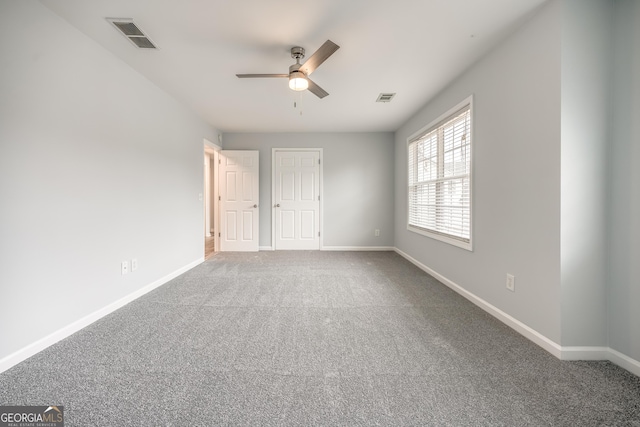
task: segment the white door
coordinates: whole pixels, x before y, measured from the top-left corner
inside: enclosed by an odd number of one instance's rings
[[[274,151],[274,220],[275,250],[318,250],[320,246],[319,230],[320,226],[320,151]]]
[[[259,151],[220,150],[219,184],[220,206],[220,251],[258,251],[259,245],[259,181],[258,170]]]

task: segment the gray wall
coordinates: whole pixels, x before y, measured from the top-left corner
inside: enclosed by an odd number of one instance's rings
[[[640,360],[640,312],[637,308],[640,294],[640,175],[636,166],[640,161],[640,2],[629,0],[557,0],[547,3],[538,14],[420,110],[396,133],[396,202],[395,225],[396,247],[567,349],[609,347],[636,361]],[[406,231],[406,137],[470,94],[475,95],[474,208],[474,252],[467,252]],[[512,294],[504,291],[504,275],[507,271],[516,275],[516,292]]]
[[[560,4],[552,1],[500,45],[446,88],[396,132],[395,238],[396,247],[452,281],[556,342],[560,341],[560,90],[561,19]],[[406,230],[407,190],[406,144],[409,136],[473,93],[474,99],[473,186],[474,190],[473,225],[473,253]],[[505,290],[506,273],[515,274],[516,293]]]
[[[562,336],[561,345],[566,346],[607,346],[606,332],[607,238],[606,230],[608,169],[608,147],[610,143],[611,77],[612,45],[611,32],[612,2],[608,0],[564,0],[563,5],[561,87],[562,118],[561,181],[561,230]]]
[[[1,1],[0,7],[0,192],[0,359],[203,257],[203,202],[197,197],[203,190],[203,137],[215,141],[217,137],[214,130],[144,78],[37,2],[31,1]],[[120,275],[120,261],[138,258],[140,269],[125,276]]]
[[[615,53],[613,87],[613,137],[610,199],[612,206],[609,224],[610,236],[609,247],[610,253],[608,301],[609,305],[609,347],[640,361],[640,165],[640,2],[636,0],[617,0],[616,5],[614,27]]]
[[[225,133],[223,137],[223,149],[241,149],[260,150],[260,247],[271,247],[272,205],[271,201],[272,183],[272,148],[323,148],[323,212],[324,218],[323,245],[330,247],[366,247],[393,246],[393,170],[394,166],[393,133]],[[374,229],[380,229],[380,237],[374,237]]]

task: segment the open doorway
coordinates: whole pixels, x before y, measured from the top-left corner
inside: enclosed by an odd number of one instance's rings
[[[219,250],[218,227],[219,222],[218,215],[218,189],[217,176],[219,159],[218,154],[221,147],[205,139],[204,142],[204,193],[205,197],[203,198],[204,210],[204,258],[207,259],[214,255]]]

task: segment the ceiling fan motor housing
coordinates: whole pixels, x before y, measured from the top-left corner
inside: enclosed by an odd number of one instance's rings
[[[305,54],[305,49],[301,47],[297,46],[291,48],[291,56],[299,62],[300,59],[304,58]]]

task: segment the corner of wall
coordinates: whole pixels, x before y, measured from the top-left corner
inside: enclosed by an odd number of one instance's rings
[[[610,86],[611,16],[611,2],[567,0],[563,3],[561,77],[561,249],[562,346],[607,346],[607,236],[608,150],[610,130],[609,115]]]

